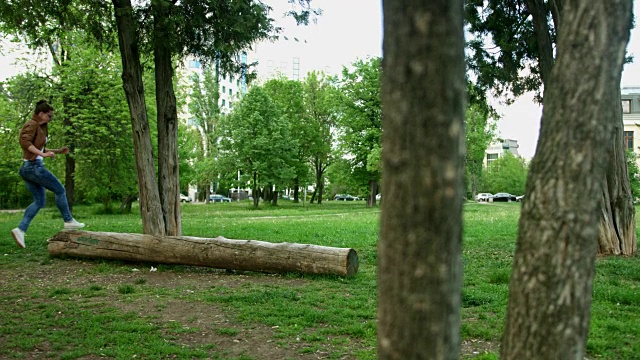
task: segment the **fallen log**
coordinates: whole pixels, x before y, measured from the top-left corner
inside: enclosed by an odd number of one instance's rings
[[[96,232],[73,230],[62,230],[48,240],[48,251],[53,256],[63,256],[150,262],[210,267],[223,269],[255,271],[273,273],[295,272],[315,274],[332,274],[342,276],[351,276],[356,274],[358,269],[358,257],[356,251],[350,248],[338,248],[305,244],[289,243],[273,243],[251,240],[233,240],[222,237],[210,238],[201,238],[184,236],[178,237],[160,237],[149,235],[130,233]]]

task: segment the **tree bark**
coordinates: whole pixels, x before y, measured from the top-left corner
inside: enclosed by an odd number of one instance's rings
[[[123,69],[122,78],[131,118],[134,149],[138,181],[139,199],[144,234],[161,236],[165,234],[165,227],[156,178],[150,131],[146,111],[146,106],[138,46],[137,25],[133,17],[131,0],[113,0],[116,21],[118,29],[118,37]]]
[[[162,237],[138,234],[63,230],[48,240],[48,251],[53,256],[65,255],[75,257],[96,258],[133,261],[138,261],[211,267],[224,269],[256,271],[274,273],[297,272],[315,274],[329,274],[343,276],[354,276],[358,269],[358,257],[356,251],[350,248],[337,248],[305,244],[287,243],[273,243],[251,240],[233,240],[222,237],[211,238],[183,237]]]
[[[379,256],[378,359],[459,359],[460,315],[462,276],[462,211],[464,151],[465,79],[463,17],[463,2],[459,0],[407,1],[383,0],[384,28],[382,86],[383,134],[383,194]]]
[[[317,203],[321,204],[323,199],[324,181],[324,173],[328,165],[327,163],[323,163],[319,155],[314,155],[313,164],[316,180],[316,188],[312,197],[311,202],[312,204],[317,194]]]
[[[606,183],[601,194],[602,202],[602,215],[600,219],[600,233],[598,255],[620,255],[633,256],[637,250],[637,244],[635,228],[635,213],[633,199],[631,193],[626,160],[626,152],[622,142],[623,127],[618,84],[618,88],[607,94],[611,110],[606,115],[616,127],[614,131],[615,136],[612,145],[611,159],[609,159],[609,170],[606,175]],[[541,77],[546,88],[552,71],[554,63],[551,40],[547,19],[547,6],[540,0],[526,0],[527,7],[533,18],[539,55],[538,59]],[[564,0],[554,0],[549,2],[549,7],[556,31],[558,34],[564,7]]]
[[[300,188],[299,181],[299,176],[297,176],[295,177],[294,186],[294,200],[293,198],[294,203],[299,203],[299,186]]]
[[[557,49],[558,55],[545,95],[541,132],[536,155],[532,161],[520,219],[516,251],[513,266],[506,323],[501,345],[501,359],[583,359],[585,355],[598,239],[602,192],[612,148],[615,126],[608,114],[612,109],[611,94],[619,91],[623,60],[631,23],[631,0],[577,0],[565,2]]]
[[[375,206],[375,197],[377,190],[378,186],[378,182],[377,182],[372,173],[372,175],[369,181],[369,193],[367,197],[367,207],[370,207]]]
[[[179,236],[181,232],[181,221],[179,195],[179,170],[177,142],[178,134],[178,124],[176,98],[173,87],[173,67],[171,45],[168,23],[171,15],[171,3],[164,0],[152,0],[152,6],[154,21],[154,30],[153,35],[156,90],[157,123],[158,131],[158,181],[159,193],[165,227],[165,234],[171,236]]]
[[[68,115],[64,117],[63,122],[65,128],[67,145],[71,156],[65,156],[65,181],[64,183],[68,204],[70,211],[73,211],[73,207],[75,202],[75,168],[76,163],[74,155],[76,146],[75,145],[72,134],[73,125]],[[66,98],[62,101],[68,101]]]
[[[623,142],[623,128],[620,91],[619,85],[615,88],[612,87],[607,95],[607,102],[610,106],[610,110],[606,114],[608,119],[615,127],[612,145],[612,155],[609,160],[605,184],[601,191],[601,211],[599,244],[598,255],[616,255],[633,256],[637,250],[637,243],[635,221],[635,210],[630,186],[628,170],[626,163],[626,149]]]
[[[554,60],[553,47],[549,29],[547,13],[548,14],[547,6],[543,0],[526,0],[527,11],[532,15],[535,31],[538,54],[538,61],[540,69],[540,74],[545,90],[554,65]]]

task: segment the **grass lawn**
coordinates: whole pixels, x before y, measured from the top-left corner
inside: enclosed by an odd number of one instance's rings
[[[97,260],[49,258],[45,240],[62,229],[62,221],[55,207],[44,209],[34,220],[26,238],[27,249],[19,249],[8,232],[19,223],[22,213],[0,213],[0,274],[0,359],[95,359],[99,358],[136,359],[178,358],[189,359],[376,359],[376,272],[379,208],[367,208],[363,202],[327,202],[321,205],[298,204],[282,199],[277,207],[264,206],[255,211],[248,203],[182,204],[183,235],[300,243],[355,248],[360,260],[359,273],[353,278],[298,274],[269,274],[184,266]],[[515,246],[520,203],[490,204],[467,203],[464,208],[464,278],[462,320],[462,358],[496,359],[504,322],[512,257]],[[640,261],[636,258],[604,258],[597,261],[588,358],[617,359],[640,359],[640,336],[637,328],[640,317]],[[97,207],[78,207],[73,211],[79,221],[86,222],[90,231],[141,232],[141,220],[136,208],[133,215],[100,215]]]

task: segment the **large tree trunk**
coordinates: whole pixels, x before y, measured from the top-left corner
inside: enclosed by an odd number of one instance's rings
[[[383,194],[379,256],[378,355],[380,359],[459,359],[462,272],[462,208],[464,156],[465,76],[463,22],[463,4],[462,0],[400,1],[383,0],[384,25],[382,97],[383,109]]]
[[[224,238],[166,237],[127,233],[93,232],[66,230],[58,233],[48,240],[48,252],[55,256],[63,255],[77,257],[97,258],[170,264],[201,266],[226,269],[284,273],[289,272],[298,272],[314,274],[330,274],[342,276],[354,276],[358,269],[358,257],[356,251],[350,248],[337,248],[304,244],[288,243],[273,243],[251,240],[233,240]]]
[[[172,81],[173,75],[173,67],[171,45],[167,39],[172,38],[168,32],[172,30],[168,25],[171,12],[171,3],[164,0],[153,0],[152,5],[154,20],[154,52],[158,138],[158,183],[160,199],[164,216],[165,230],[165,235],[176,236],[181,235],[181,224],[179,194],[178,151],[177,146],[178,130],[177,105]]]
[[[565,2],[557,49],[558,55],[544,98],[543,119],[537,153],[532,162],[527,183],[527,194],[522,209],[512,275],[506,325],[501,345],[501,359],[583,359],[586,349],[595,262],[598,241],[602,191],[611,153],[615,127],[609,114],[612,109],[611,95],[619,91],[622,66],[631,23],[631,0],[577,0]]]
[[[610,106],[607,119],[615,126],[612,153],[608,163],[608,170],[606,176],[606,182],[601,191],[602,197],[601,208],[600,230],[598,254],[603,255],[618,255],[633,256],[637,250],[637,244],[635,222],[635,210],[629,181],[629,177],[626,159],[626,151],[623,141],[623,129],[620,91],[619,87],[607,95],[607,102]]]
[[[118,31],[118,37],[123,69],[122,80],[130,112],[138,182],[140,210],[142,218],[143,232],[147,234],[160,236],[166,233],[156,178],[150,130],[146,112],[146,106],[138,46],[137,25],[133,17],[131,0],[113,0]]]
[[[626,154],[622,138],[623,131],[619,87],[613,92],[607,95],[611,109],[606,114],[610,122],[617,127],[614,131],[615,137],[612,143],[613,151],[609,160],[609,170],[606,175],[606,183],[601,193],[602,207],[602,215],[600,219],[600,233],[598,255],[634,255],[637,249],[637,244],[635,228],[635,211],[631,193],[626,160]],[[532,15],[534,24],[538,50],[538,58],[540,75],[546,87],[554,65],[553,52],[548,25],[549,10],[558,33],[564,9],[564,0],[558,0],[550,1],[548,5],[542,0],[526,0],[528,10]]]

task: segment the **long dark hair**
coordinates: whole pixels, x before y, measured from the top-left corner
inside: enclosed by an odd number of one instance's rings
[[[42,112],[47,113],[54,110],[54,108],[45,100],[41,100],[39,101],[38,101],[35,107],[34,114],[36,114],[36,115]]]

